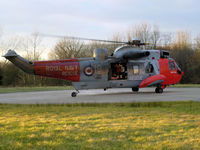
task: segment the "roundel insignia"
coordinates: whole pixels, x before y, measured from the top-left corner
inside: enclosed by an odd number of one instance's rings
[[[92,76],[94,72],[94,69],[90,66],[86,67],[85,67],[84,71],[85,75],[90,76]]]

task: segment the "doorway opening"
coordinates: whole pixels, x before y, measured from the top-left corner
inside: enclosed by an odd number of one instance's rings
[[[127,64],[125,63],[111,63],[111,67],[109,75],[109,80],[126,80],[128,78],[127,71]]]

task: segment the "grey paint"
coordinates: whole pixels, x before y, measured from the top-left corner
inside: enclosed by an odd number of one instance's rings
[[[8,50],[8,52],[3,56],[10,61],[15,65],[21,69],[25,72],[30,74],[34,74],[34,69],[33,62],[30,61],[25,59],[26,58],[24,58],[20,56],[13,50]]]
[[[87,89],[103,89],[107,88],[105,89],[112,88],[127,88],[138,87],[141,81],[142,80],[134,80],[136,81],[128,80],[112,80],[108,81],[98,81],[90,82],[92,81],[88,82],[74,82],[72,83],[76,90]]]
[[[10,61],[15,65],[21,69],[25,72],[30,74],[34,74],[34,69],[33,62],[29,61],[24,58],[23,58],[17,54],[14,50],[8,50],[8,52],[3,56]]]

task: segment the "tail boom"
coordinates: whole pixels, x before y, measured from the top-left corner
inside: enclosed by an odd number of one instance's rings
[[[78,59],[70,59],[62,60],[44,61],[38,61],[32,62],[27,60],[19,55],[13,50],[10,50],[3,56],[10,61],[19,68],[23,70],[25,72],[31,74],[42,76],[50,77],[59,79],[72,81],[74,82],[78,82],[80,79],[80,67]]]
[[[8,50],[8,52],[3,56],[10,61],[15,65],[21,69],[25,72],[30,74],[34,74],[34,65],[32,61],[27,60],[19,55],[13,50]]]

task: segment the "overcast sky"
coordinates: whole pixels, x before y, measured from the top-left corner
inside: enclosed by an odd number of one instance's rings
[[[162,32],[174,32],[178,30],[185,30],[192,31],[195,35],[200,33],[200,0],[54,0],[0,0],[0,27],[3,31],[4,34],[8,34],[31,33],[36,30],[43,33],[68,35],[92,38],[99,38],[104,39],[110,37],[113,33],[126,31],[130,26],[144,22],[151,24],[157,24]]]

